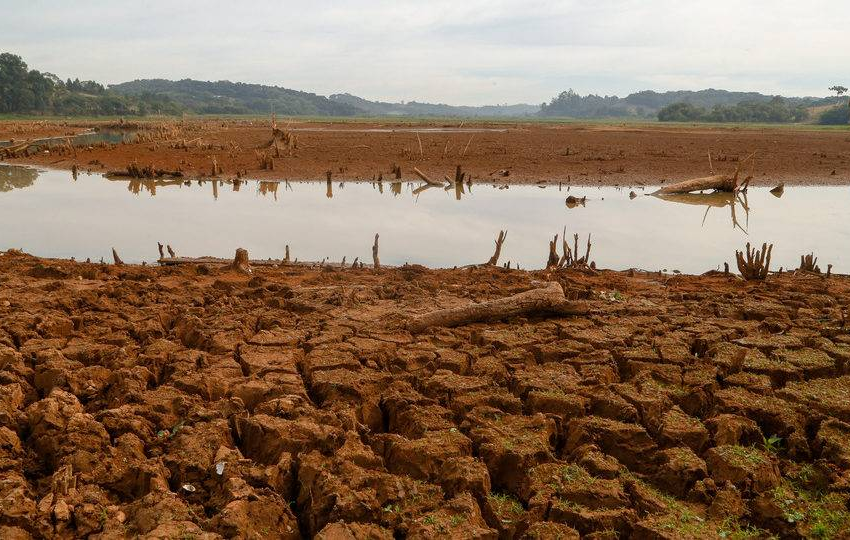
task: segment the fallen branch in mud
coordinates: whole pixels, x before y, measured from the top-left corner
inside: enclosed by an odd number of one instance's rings
[[[743,253],[736,250],[736,260],[739,271],[745,280],[764,280],[768,274],[773,244],[768,245],[764,243],[761,251],[751,249],[749,242],[746,245],[746,260]]]
[[[752,176],[748,177],[739,185],[739,177],[741,166],[755,156],[754,152],[739,162],[734,173],[730,175],[719,174],[682,181],[661,188],[654,193],[658,195],[665,194],[687,193],[699,191],[713,190],[727,192],[737,192],[746,189]]]
[[[488,265],[496,265],[500,256],[502,245],[507,235],[507,230],[503,231],[500,231],[498,237],[495,241],[495,251],[493,255],[487,262]]]
[[[433,180],[418,169],[414,166],[413,171],[417,176],[430,185],[439,186],[444,186],[443,182]]]
[[[523,315],[545,315],[568,316],[586,314],[588,310],[585,304],[566,301],[562,286],[556,282],[547,282],[543,286],[507,297],[471,305],[442,309],[414,317],[408,323],[407,328],[415,334],[431,327],[455,327],[477,322],[497,320]]]
[[[23,153],[32,144],[30,141],[18,144],[4,147],[0,147],[0,158],[13,158],[18,157],[18,153]]]
[[[141,167],[134,161],[127,166],[126,170],[122,171],[110,171],[103,175],[107,178],[124,178],[128,177],[133,178],[157,178],[166,177],[179,178],[183,177],[182,171],[172,171],[161,169],[154,169],[152,165]]]

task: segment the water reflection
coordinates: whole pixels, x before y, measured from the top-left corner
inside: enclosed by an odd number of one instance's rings
[[[39,174],[38,170],[30,168],[18,167],[8,167],[0,166],[0,192],[7,192],[12,190],[25,188],[33,185]]]
[[[734,252],[746,243],[774,242],[773,265],[797,268],[801,252],[813,252],[837,272],[849,271],[848,187],[786,188],[781,200],[765,189],[750,188],[747,196],[733,197],[729,194],[630,196],[629,189],[582,187],[579,194],[592,202],[580,211],[565,208],[566,188],[530,186],[455,183],[451,185],[426,188],[415,182],[390,181],[336,184],[212,179],[104,179],[102,175],[81,173],[75,183],[69,171],[45,171],[0,165],[0,249],[17,246],[39,255],[110,260],[113,245],[127,262],[154,261],[158,256],[157,244],[179,246],[182,255],[231,257],[235,247],[245,247],[254,258],[281,258],[286,244],[291,246],[293,259],[314,260],[369,259],[374,233],[380,232],[384,264],[419,263],[435,267],[485,262],[492,254],[493,237],[502,229],[512,231],[503,248],[501,262],[511,261],[512,267],[539,268],[546,264],[549,240],[565,226],[582,237],[592,232],[595,262],[602,268],[674,269],[694,274],[734,262]],[[275,234],[256,234],[271,229]]]
[[[743,191],[736,193],[719,191],[710,193],[690,193],[662,194],[654,193],[653,196],[669,202],[691,205],[701,206],[705,206],[705,213],[703,217],[702,224],[704,225],[709,212],[713,208],[724,208],[728,206],[730,208],[731,220],[733,228],[738,228],[746,234],[749,223],[749,206],[747,200],[747,191]],[[737,218],[736,211],[736,207],[740,204],[745,215],[745,226],[741,226]]]
[[[30,151],[38,151],[53,146],[70,144],[76,147],[94,146],[101,143],[110,144],[119,144],[123,142],[132,142],[136,136],[135,132],[127,130],[107,129],[86,132],[76,135],[50,137],[32,140],[32,141],[14,139],[10,140],[0,141],[0,147],[18,146],[26,142],[30,142],[26,148]]]

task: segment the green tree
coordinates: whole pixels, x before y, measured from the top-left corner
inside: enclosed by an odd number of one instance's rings
[[[8,53],[2,53],[0,56],[0,112],[12,112],[19,111],[27,98],[26,91],[27,66],[19,56]]]

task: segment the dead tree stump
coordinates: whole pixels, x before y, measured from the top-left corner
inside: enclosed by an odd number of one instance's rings
[[[818,273],[822,273],[817,263],[817,257],[815,257],[813,253],[806,255],[801,255],[801,261],[800,266],[798,270]]]
[[[749,242],[746,245],[746,254],[736,250],[736,260],[739,271],[745,280],[763,280],[768,276],[771,254],[773,245],[764,243],[761,251],[751,249]]]
[[[379,250],[379,235],[380,234],[376,233],[374,239],[374,243],[372,247],[373,263],[375,269],[380,269]]]
[[[115,266],[120,266],[124,265],[123,261],[122,261],[117,252],[115,248],[113,246],[112,250],[112,253],[114,261]]]
[[[243,273],[252,273],[248,253],[244,248],[237,248],[233,262],[229,265],[229,269],[237,271]]]
[[[487,262],[488,265],[496,265],[498,262],[500,256],[502,245],[507,235],[507,230],[503,231],[500,231],[498,237],[495,241],[495,251],[493,255]]]
[[[555,235],[554,239],[549,242],[549,254],[547,262],[546,268],[550,268],[557,267],[559,262],[559,258],[557,252],[557,243],[558,235]]]

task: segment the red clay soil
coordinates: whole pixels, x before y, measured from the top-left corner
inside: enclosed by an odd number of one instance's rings
[[[753,185],[799,184],[850,184],[850,131],[824,131],[789,128],[750,129],[699,127],[515,123],[493,124],[463,124],[463,129],[480,131],[445,132],[419,131],[428,128],[458,128],[458,124],[350,123],[278,123],[298,137],[292,152],[280,142],[278,152],[268,148],[272,135],[268,120],[221,120],[132,124],[140,129],[140,143],[77,149],[76,155],[61,149],[9,161],[104,172],[125,169],[132,163],[170,171],[180,170],[188,176],[212,176],[214,159],[223,178],[242,176],[260,179],[310,180],[325,179],[329,171],[335,180],[390,179],[393,165],[399,165],[404,180],[416,180],[415,167],[434,179],[453,177],[458,164],[477,181],[522,183],[561,182],[577,185],[651,185],[709,175],[708,152],[712,154],[714,170],[733,173],[738,160],[756,151],[753,169],[747,164],[744,173],[754,172]],[[9,134],[20,139],[21,124],[0,123],[0,141]],[[107,125],[83,122],[72,125],[55,124],[57,133]],[[49,127],[43,123],[31,128],[40,135]],[[269,154],[273,164],[262,167],[263,153]]]
[[[850,333],[845,323],[850,296],[850,278],[783,274],[755,284],[727,276],[668,276],[634,273],[529,272],[489,268],[467,270],[255,268],[253,276],[204,266],[165,268],[101,265],[42,259],[7,251],[0,259],[0,538],[478,538],[791,538],[845,538],[850,524]],[[433,309],[508,296],[531,288],[533,280],[558,281],[572,300],[587,302],[588,315],[553,318],[533,317],[409,333],[404,326],[409,316]]]

